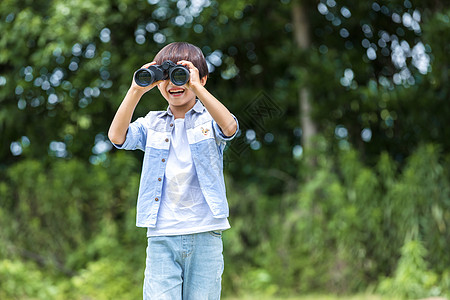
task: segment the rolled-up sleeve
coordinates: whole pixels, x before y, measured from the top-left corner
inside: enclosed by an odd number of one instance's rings
[[[232,136],[225,136],[221,129],[218,125],[214,120],[212,120],[214,131],[215,136],[216,140],[219,140],[227,142],[227,141],[231,141],[237,134],[239,130],[239,123],[237,119],[233,114],[232,116],[235,121],[237,126],[236,131]]]
[[[144,151],[146,143],[147,137],[147,133],[146,118],[139,118],[129,125],[126,136],[125,142],[121,145],[113,144],[116,148],[121,149],[130,150],[134,150],[138,149]]]

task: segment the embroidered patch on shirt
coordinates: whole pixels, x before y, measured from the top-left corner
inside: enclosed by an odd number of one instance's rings
[[[207,128],[206,129],[202,127],[201,128],[203,135],[205,135],[206,136],[210,130]]]

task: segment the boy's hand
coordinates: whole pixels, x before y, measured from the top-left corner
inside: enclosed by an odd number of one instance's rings
[[[137,71],[133,74],[131,89],[145,93],[152,89],[154,87],[162,81],[153,82],[152,84],[151,84],[145,87],[140,86],[135,82],[134,77],[134,76]],[[141,69],[143,68],[147,68],[152,65],[154,65],[157,63],[153,61],[154,62],[148,63],[146,64],[141,67]]]
[[[206,78],[204,78],[200,79],[198,70],[191,61],[181,60],[176,63],[184,66],[188,68],[190,73],[190,79],[188,83],[186,85],[189,89],[194,90],[198,87],[203,86],[205,82],[206,84]]]

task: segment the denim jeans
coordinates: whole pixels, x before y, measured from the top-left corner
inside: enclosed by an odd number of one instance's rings
[[[224,269],[222,234],[220,231],[212,231],[203,233],[173,236],[149,237],[148,242],[143,294],[143,300],[213,300],[220,299],[221,287],[221,277]]]

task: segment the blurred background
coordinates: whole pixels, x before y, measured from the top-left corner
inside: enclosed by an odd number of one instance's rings
[[[135,227],[135,212],[142,153],[114,150],[107,137],[108,127],[131,82],[133,72],[147,62],[167,43],[184,40],[202,48],[211,73],[206,87],[238,117],[241,126],[239,136],[228,145],[224,163],[232,229],[224,233],[226,267],[223,277],[223,296],[241,300],[251,294],[259,299],[320,294],[348,300],[348,295],[369,294],[376,297],[413,299],[450,296],[450,110],[449,99],[450,7],[449,1],[251,0],[51,0],[1,0],[0,13],[0,299],[141,299],[147,230]],[[146,114],[150,110],[165,110],[168,102],[154,89],[141,98],[133,119]]]

